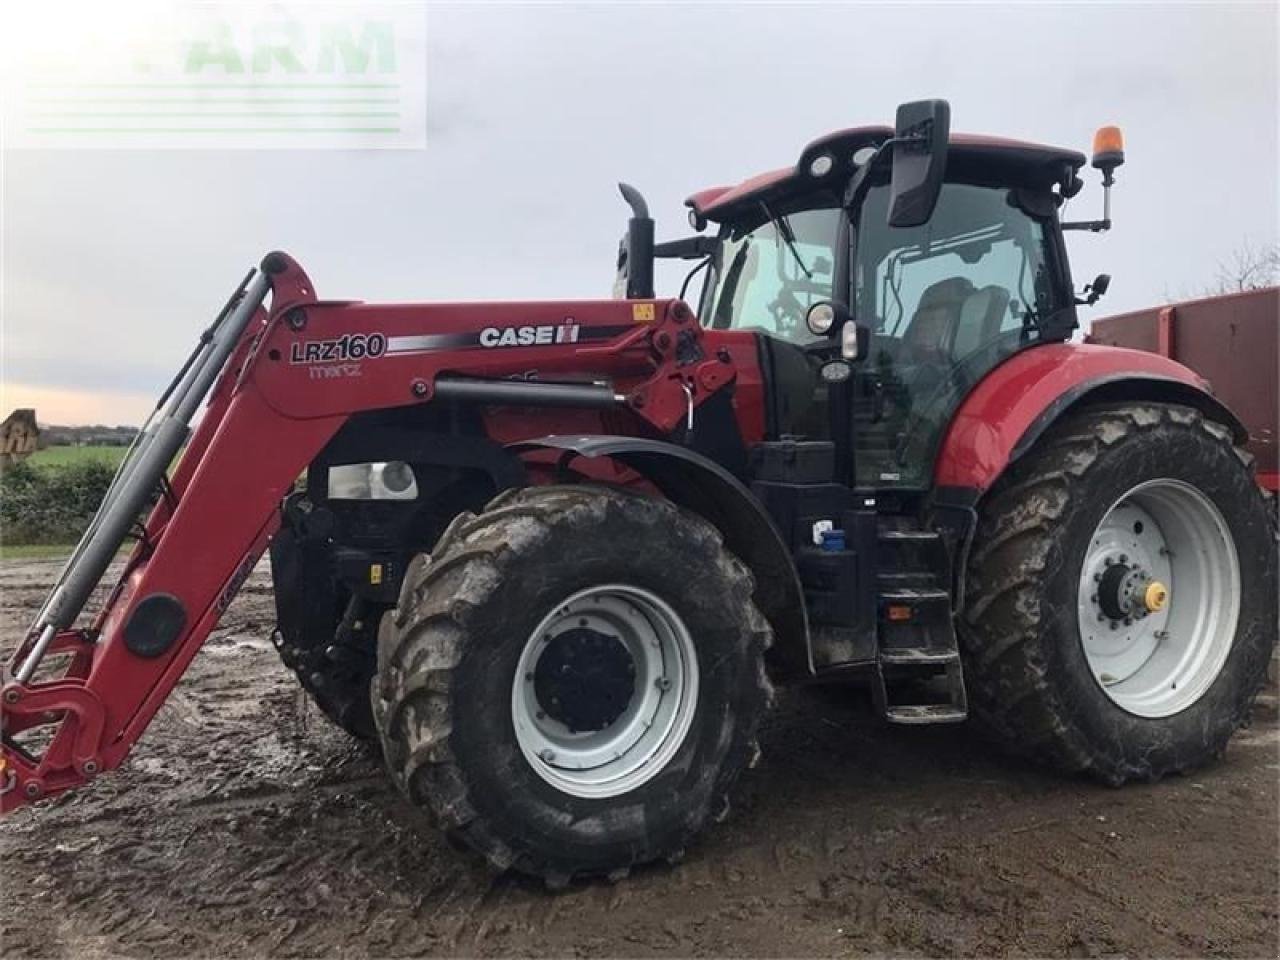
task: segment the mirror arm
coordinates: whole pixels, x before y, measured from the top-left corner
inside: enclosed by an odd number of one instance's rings
[[[721,243],[720,238],[699,235],[655,244],[653,248],[653,254],[655,258],[693,260],[715,255],[720,251]]]
[[[1104,232],[1110,229],[1112,225],[1110,218],[1094,221],[1089,221],[1067,222],[1060,224],[1060,229],[1064,231],[1077,230],[1077,231]]]
[[[843,205],[845,209],[851,209],[859,203],[865,186],[869,179],[870,174],[877,162],[887,155],[890,147],[897,143],[904,142],[895,138],[889,138],[877,146],[875,151],[865,164],[858,168],[846,189],[843,199]]]
[[[1082,230],[1096,233],[1108,231],[1112,225],[1110,213],[1110,190],[1114,183],[1114,166],[1105,166],[1103,170],[1103,217],[1099,220],[1062,223],[1060,226],[1063,231],[1074,230]]]

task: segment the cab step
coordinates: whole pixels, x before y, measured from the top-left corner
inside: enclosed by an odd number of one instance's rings
[[[882,664],[900,666],[924,665],[928,666],[943,665],[959,662],[959,654],[955,649],[935,648],[888,648],[879,650],[878,660]]]
[[[938,542],[941,538],[939,532],[932,530],[910,529],[883,529],[879,531],[878,538],[881,542],[890,543],[913,542]]]
[[[954,628],[951,593],[937,585],[933,570],[908,567],[882,572],[878,579],[878,639],[874,694],[883,716],[890,722],[913,725],[962,722],[968,715],[962,665]],[[927,531],[892,530],[881,532],[881,539],[904,545],[933,545],[939,543],[937,535]]]
[[[968,717],[967,697],[964,685],[963,670],[958,651],[915,651],[880,651],[872,690],[877,707],[888,722],[905,724],[954,723],[964,721]]]
[[[925,704],[923,705],[899,705],[889,707],[886,716],[890,722],[907,725],[916,725],[963,722],[967,717],[967,709],[946,704]]]

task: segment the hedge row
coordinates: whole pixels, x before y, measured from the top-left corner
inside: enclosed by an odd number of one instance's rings
[[[115,473],[115,466],[96,460],[89,459],[58,466],[34,467],[22,461],[5,467],[0,473],[0,542],[14,545],[37,544],[68,544],[76,542],[92,518],[107,490]]]

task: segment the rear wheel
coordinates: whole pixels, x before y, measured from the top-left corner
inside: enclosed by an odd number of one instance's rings
[[[762,661],[772,633],[752,602],[752,578],[705,521],[663,501],[598,487],[540,487],[501,494],[479,517],[464,513],[447,530],[431,556],[419,556],[409,567],[398,607],[382,619],[374,709],[389,769],[409,800],[427,809],[446,830],[501,869],[514,868],[559,885],[578,875],[622,874],[634,864],[677,856],[708,820],[724,814],[731,784],[756,755],[756,729],[771,696]]]
[[[1085,771],[1114,784],[1190,769],[1219,755],[1261,686],[1276,633],[1275,547],[1265,509],[1246,457],[1233,447],[1228,430],[1188,408],[1153,403],[1091,408],[1052,429],[984,500],[970,560],[961,633],[974,708],[1016,748],[1072,771]]]

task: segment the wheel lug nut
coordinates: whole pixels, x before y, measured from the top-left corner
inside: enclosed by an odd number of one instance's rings
[[[1120,554],[1119,558],[1119,562],[1123,564],[1128,562],[1128,558],[1126,554]]]

